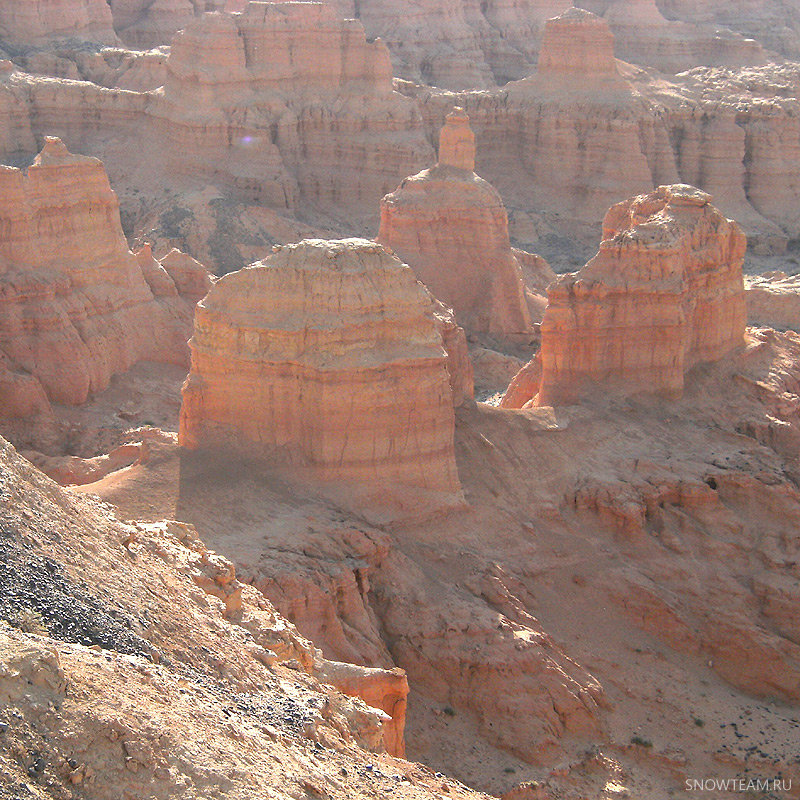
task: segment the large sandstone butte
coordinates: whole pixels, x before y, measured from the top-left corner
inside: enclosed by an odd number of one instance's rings
[[[406,265],[373,242],[354,239],[337,241],[311,240],[280,247],[263,261],[222,278],[197,307],[190,373],[184,385],[179,440],[185,448],[225,450],[298,466],[320,480],[363,485],[377,481],[457,495],[460,491],[453,446],[454,416],[444,336],[432,298]]]
[[[552,73],[556,75],[572,74],[580,76],[617,74],[617,68],[614,53],[614,37],[607,23],[589,11],[580,8],[572,7],[545,23],[543,38],[536,70],[541,74]]]
[[[182,364],[187,360],[185,341],[191,327],[192,301],[182,298],[167,270],[150,255],[138,259],[129,249],[120,224],[118,199],[111,188],[103,164],[98,159],[70,154],[60,140],[50,137],[28,171],[0,166],[0,230],[4,231],[0,242],[0,417],[26,416],[48,410],[50,401],[78,405],[90,395],[107,387],[111,376],[144,359]],[[198,263],[194,269],[196,285],[209,280]]]
[[[437,298],[454,309],[458,323],[471,333],[482,333],[502,337],[530,334],[531,326],[520,265],[510,245],[507,215],[500,195],[490,184],[475,174],[475,143],[468,117],[460,107],[448,114],[440,135],[438,164],[404,180],[396,190],[382,199],[380,229],[377,240],[392,250],[409,265]]]
[[[391,59],[383,42],[368,40],[358,19],[340,20],[325,4],[310,2],[250,2],[241,14],[206,14],[190,24],[174,38],[168,62],[163,105],[159,110],[158,135],[165,138],[170,173],[199,178],[249,200],[283,208],[294,208],[300,201],[339,209],[366,205],[374,212],[375,201],[408,169],[420,163],[429,151],[415,104],[393,91]]]
[[[542,344],[535,363],[524,368],[511,384],[502,405],[517,408],[533,400],[536,405],[566,404],[599,389],[654,392],[674,398],[682,396],[686,372],[699,363],[715,361],[743,345],[746,316],[742,271],[746,240],[739,227],[711,205],[711,196],[693,187],[676,183],[612,206],[603,222],[603,237],[598,254],[580,271],[561,276],[549,289],[547,306],[541,326]]]

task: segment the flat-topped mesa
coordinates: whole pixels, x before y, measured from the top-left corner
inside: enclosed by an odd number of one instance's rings
[[[143,359],[185,364],[188,356],[185,341],[191,327],[191,301],[184,300],[172,280],[157,262],[139,261],[129,249],[121,227],[118,201],[100,160],[71,154],[59,139],[47,137],[43,149],[27,172],[9,166],[0,168],[0,328],[0,417],[24,416],[46,410],[50,401],[79,405],[91,394],[107,387],[112,375]]]
[[[601,389],[625,393],[657,393],[674,399],[682,395],[686,372],[699,363],[716,361],[743,344],[746,316],[742,269],[747,240],[736,223],[725,218],[711,203],[711,196],[693,187],[680,184],[660,188],[611,207],[604,220],[603,237],[598,254],[578,272],[561,276],[550,288],[541,329],[542,342],[537,364],[528,365],[512,382],[502,405],[519,408],[527,404],[552,405],[574,402]]]
[[[358,20],[338,18],[329,6],[318,2],[258,2],[251,0],[241,14],[207,13],[191,23],[174,37],[168,62],[168,79],[164,87],[168,98],[185,104],[199,101],[226,104],[241,91],[251,92],[280,90],[300,93],[342,91],[354,94],[390,94],[392,90],[392,69],[388,51],[379,40],[368,42],[362,25]]]
[[[592,77],[603,75],[617,75],[617,67],[614,55],[614,37],[606,21],[587,10],[574,7],[565,11],[560,15],[546,21],[542,43],[539,53],[537,69],[538,73],[556,76],[561,75]]]
[[[207,13],[192,20],[174,39],[166,65],[167,73],[163,95],[156,99],[158,135],[164,139],[168,171],[195,184],[212,185],[244,201],[288,209],[306,201],[321,209],[373,215],[377,201],[404,175],[424,164],[430,152],[417,102],[394,91],[388,51],[380,40],[368,41],[359,20],[338,18],[328,5],[312,2],[250,2],[241,13]]]
[[[460,107],[447,115],[440,137],[438,165],[405,179],[394,192],[385,196],[381,204],[381,221],[377,240],[389,248],[408,264],[436,297],[454,310],[458,323],[469,332],[503,338],[530,335],[531,327],[520,266],[510,246],[507,215],[500,194],[487,182],[474,173],[475,143],[468,116]]]
[[[320,480],[361,487],[416,488],[457,497],[461,492],[454,456],[454,402],[440,321],[435,316],[434,300],[406,265],[374,242],[358,239],[331,241],[311,239],[276,248],[270,257],[220,279],[197,308],[191,347],[191,369],[183,388],[179,441],[185,448],[226,452],[233,456],[285,463]]]

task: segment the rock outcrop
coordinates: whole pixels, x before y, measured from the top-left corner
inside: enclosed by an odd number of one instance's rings
[[[699,24],[665,19],[655,0],[614,0],[603,15],[613,31],[617,56],[625,61],[653,67],[666,73],[677,73],[701,65],[734,65],[738,66],[763,63],[766,59],[763,49],[757,41],[716,25]]]
[[[27,754],[37,748],[38,768],[27,773],[26,781],[44,780],[61,797],[80,785],[85,796],[103,800],[155,790],[169,794],[177,776],[205,794],[215,792],[220,776],[196,770],[190,752],[214,742],[214,764],[230,770],[232,791],[247,798],[295,788],[337,784],[347,796],[370,795],[378,765],[403,770],[412,766],[386,755],[401,755],[407,681],[401,669],[385,670],[329,661],[254,588],[239,581],[234,563],[206,546],[193,526],[172,520],[121,523],[107,507],[56,486],[0,437],[0,525],[3,535],[0,569],[4,590],[0,603],[0,701],[16,722],[5,727],[0,742],[5,786],[16,773],[25,776]],[[409,778],[402,798],[438,798],[442,781]],[[320,769],[308,762],[309,740],[323,745],[334,760]],[[43,707],[49,709],[46,732],[36,726]],[[73,702],[63,703],[68,686],[77,691]],[[455,797],[484,797],[458,789]]]
[[[679,182],[695,185],[713,195],[719,208],[742,225],[755,252],[781,253],[800,228],[800,219],[791,200],[798,190],[798,78],[797,66],[700,67],[673,77],[655,76],[618,60],[615,67],[608,57],[608,21],[575,9],[547,22],[537,71],[500,89],[451,93],[416,88],[407,92],[421,100],[429,136],[433,136],[453,103],[464,107],[477,137],[477,171],[499,190],[509,212],[511,237],[536,248],[537,240],[553,233],[563,241],[565,250],[578,240],[586,249],[555,265],[573,269],[587,259],[605,212],[619,198],[648,191],[657,186]]]
[[[800,12],[792,3],[781,0],[777,2],[766,2],[762,0],[738,0],[734,4],[717,0],[661,0],[658,5],[665,18],[717,27],[721,25],[755,39],[767,48],[794,60],[800,55]]]
[[[300,201],[331,207],[371,207],[403,174],[430,153],[422,133],[421,120],[414,104],[393,91],[391,62],[384,43],[367,40],[360,21],[338,19],[330,8],[320,3],[278,3],[250,2],[242,14],[207,14],[191,23],[174,39],[168,61],[161,132],[168,142],[169,171],[235,191],[240,197],[283,208],[293,208]]]
[[[206,268],[197,260],[173,247],[167,254],[160,259],[159,263],[173,282],[179,295],[195,303],[200,301],[208,292],[213,284],[213,279]]]
[[[603,239],[598,254],[578,272],[562,276],[550,286],[547,306],[541,326],[542,344],[537,357],[542,369],[537,388],[534,368],[525,368],[510,386],[504,406],[519,407],[525,398],[519,396],[521,383],[538,390],[535,405],[571,403],[591,391],[655,392],[672,398],[681,397],[686,372],[701,362],[714,361],[743,345],[746,316],[742,271],[746,240],[739,227],[711,205],[711,196],[687,185],[672,185],[612,206],[604,221]]]
[[[458,323],[471,333],[502,337],[530,335],[531,324],[520,267],[509,242],[507,215],[501,198],[491,185],[475,174],[475,144],[468,118],[459,107],[448,115],[441,131],[438,162],[436,166],[405,179],[395,192],[384,197],[381,206],[381,223],[377,240],[388,247],[410,266],[436,297],[454,310]]]
[[[365,667],[345,662],[330,661],[324,658],[317,661],[315,677],[321,681],[333,685],[340,691],[350,696],[359,697],[366,702],[368,706],[382,710],[392,719],[388,724],[384,725],[384,742],[387,752],[394,756],[405,757],[404,733],[407,699],[409,691],[408,681],[404,670],[397,668],[389,670],[378,668]]]
[[[453,450],[453,401],[441,328],[434,315],[434,302],[407,266],[373,242],[355,239],[338,241],[308,240],[279,248],[265,260],[221,278],[197,308],[192,347],[191,371],[184,386],[179,441],[187,449],[220,450],[283,463],[307,470],[317,479],[348,484],[414,488],[452,495],[460,491]]]
[[[155,262],[143,265],[129,250],[120,223],[118,202],[100,160],[70,154],[59,139],[50,138],[28,171],[0,166],[3,202],[0,208],[0,224],[4,233],[0,245],[0,359],[2,394],[0,416],[19,416],[45,409],[48,401],[71,404],[83,403],[89,395],[105,388],[113,374],[125,370],[141,359],[187,363],[185,340],[191,328],[191,301],[183,300],[170,276]]]
[[[396,76],[451,89],[485,88],[523,77],[530,72],[535,62],[544,21],[569,7],[569,0],[500,0],[490,3],[481,3],[476,0],[447,0],[443,2],[426,2],[371,0],[367,3],[356,0],[331,0],[340,16],[358,18],[363,24],[369,36],[381,38],[389,47]]]
[[[146,49],[169,44],[177,31],[183,28],[195,18],[205,12],[220,11],[226,7],[226,0],[108,0],[113,17],[114,26],[121,39],[127,46],[139,49]]]
[[[574,268],[589,256],[605,210],[617,199],[669,183],[686,182],[712,194],[723,213],[740,221],[753,246],[776,252],[800,234],[800,217],[792,200],[800,185],[798,66],[790,64],[742,68],[697,68],[667,80],[618,62],[616,72],[587,72],[578,82],[567,61],[608,36],[573,11],[554,24],[574,46],[560,59],[549,42],[539,55],[543,71],[500,88],[455,94],[394,82],[409,98],[392,91],[386,46],[368,41],[357,21],[346,23],[313,3],[253,3],[241,14],[193,16],[169,57],[163,51],[124,57],[118,47],[87,54],[55,73],[80,80],[57,82],[16,70],[9,61],[0,70],[0,155],[8,164],[29,161],[44,135],[59,135],[73,151],[102,157],[122,201],[126,225],[143,240],[188,250],[215,269],[232,270],[255,260],[266,245],[308,236],[330,237],[373,230],[379,199],[403,178],[433,162],[430,143],[453,104],[466,107],[478,142],[477,171],[499,190],[509,213],[511,237],[535,250],[537,239],[554,234],[585,249],[559,262],[556,247],[545,253],[557,267]],[[344,70],[346,81],[316,74],[299,55],[295,71],[277,68],[289,51],[325,53],[325,73],[340,75],[336,52],[360,68]],[[379,76],[371,89],[364,89],[369,73]],[[278,217],[303,214],[303,224]]]
[[[545,23],[543,39],[536,70],[541,74],[553,73],[557,75],[571,74],[585,76],[616,74],[617,70],[614,52],[614,37],[606,22],[589,11],[580,8],[572,7]]]
[[[800,275],[789,275],[779,271],[759,275],[747,276],[745,280],[745,290],[749,324],[767,326],[779,329],[788,329],[800,331]]]
[[[118,43],[113,27],[111,11],[106,0],[23,0],[0,0],[0,45],[15,50],[24,50],[32,46],[39,46],[60,39],[78,39],[104,44]]]

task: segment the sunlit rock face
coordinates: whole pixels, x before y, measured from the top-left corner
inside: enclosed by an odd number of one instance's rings
[[[454,310],[458,322],[469,332],[504,336],[529,334],[531,327],[520,266],[510,244],[507,215],[500,195],[490,184],[475,174],[475,143],[468,116],[459,107],[449,114],[441,131],[438,164],[406,179],[395,191],[384,198],[381,205],[381,222],[378,241],[390,248],[410,266],[436,297]]]
[[[156,262],[143,264],[129,249],[120,224],[118,199],[111,188],[103,164],[98,159],[70,154],[60,140],[50,137],[28,171],[0,166],[0,230],[0,337],[0,416],[24,416],[46,409],[49,401],[76,405],[108,386],[111,376],[144,359],[184,364],[188,358],[185,341],[191,327],[192,299],[184,299],[169,274]]]
[[[746,315],[742,268],[747,241],[738,226],[713,207],[710,196],[690,186],[672,184],[613,206],[605,217],[603,237],[598,254],[580,271],[562,276],[550,286],[547,306],[541,326],[542,346],[534,364],[523,369],[510,385],[504,406],[519,407],[532,401],[539,406],[573,402],[590,392],[611,391],[659,393],[672,398],[682,395],[686,372],[699,363],[718,360],[743,344]]]
[[[372,241],[354,239],[337,241],[309,240],[281,247],[265,260],[221,279],[198,306],[191,346],[191,371],[184,386],[179,441],[188,449],[216,449],[308,469],[316,479],[357,484],[375,482],[452,493],[461,491],[454,456],[454,411],[443,334],[433,300],[408,267]]]

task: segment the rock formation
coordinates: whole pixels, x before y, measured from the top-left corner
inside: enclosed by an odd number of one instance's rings
[[[207,270],[200,262],[176,248],[172,248],[165,256],[160,259],[159,263],[173,282],[179,295],[195,303],[200,301],[209,291],[213,283],[213,279]]]
[[[576,221],[598,220],[617,197],[648,190],[653,184],[653,170],[668,170],[668,156],[651,158],[642,151],[642,142],[660,135],[652,130],[652,110],[619,73],[609,49],[611,35],[605,22],[586,11],[572,10],[546,22],[538,70],[525,79],[511,83],[501,91],[464,93],[454,97],[432,95],[424,105],[430,130],[454,98],[465,107],[477,135],[479,172],[488,178],[511,207],[525,211],[513,217],[523,219],[534,209],[541,209],[566,220]],[[664,151],[669,150],[666,134],[661,133]]]
[[[788,275],[784,272],[778,271],[757,275],[750,275],[745,278],[745,290],[749,324],[767,326],[779,329],[788,329],[800,331],[800,275]]]
[[[289,209],[301,201],[332,207],[373,205],[408,167],[418,164],[429,151],[422,135],[421,122],[414,104],[393,92],[389,53],[380,41],[368,41],[358,20],[340,20],[322,3],[276,3],[250,2],[242,14],[206,14],[175,37],[167,64],[162,131],[169,143],[169,171],[225,187],[248,199]]]
[[[713,195],[720,210],[741,223],[754,250],[781,253],[800,225],[792,198],[798,189],[796,141],[798,68],[791,65],[762,67],[699,67],[670,79],[655,79],[629,65],[609,60],[608,21],[575,9],[547,22],[536,73],[496,90],[447,93],[416,88],[407,92],[421,100],[429,136],[433,136],[448,108],[454,103],[465,107],[476,135],[479,171],[500,191],[509,210],[511,235],[520,241],[535,243],[539,236],[555,233],[567,244],[579,239],[589,249],[604,213],[618,198],[648,191],[655,186],[679,182],[695,185]],[[572,257],[569,268],[586,260],[587,252]]]
[[[537,70],[540,74],[552,73],[559,76],[566,74],[580,75],[583,79],[587,76],[615,74],[617,70],[614,52],[614,37],[606,22],[590,12],[580,8],[572,7],[556,17],[548,20],[545,24],[542,44],[538,59]]]
[[[534,367],[526,368],[510,385],[505,406],[519,407],[533,397],[519,397],[521,384],[538,389],[537,406],[570,403],[591,391],[655,392],[674,398],[681,396],[686,372],[699,363],[717,360],[742,345],[746,319],[742,272],[746,240],[737,225],[711,206],[711,196],[687,185],[672,185],[612,206],[604,221],[603,239],[597,256],[578,272],[561,276],[549,289],[547,306],[541,326],[542,344],[537,357],[542,369],[537,388]]]
[[[171,520],[122,524],[107,508],[57,487],[0,438],[0,526],[4,532],[0,573],[5,591],[0,599],[0,694],[4,712],[14,713],[14,729],[4,728],[1,743],[4,787],[22,766],[35,742],[45,766],[26,776],[37,780],[45,770],[49,787],[62,796],[82,783],[81,792],[98,800],[155,789],[170,794],[178,776],[204,793],[213,792],[219,776],[197,771],[182,748],[216,744],[212,763],[231,766],[231,784],[242,797],[255,798],[271,785],[281,790],[328,781],[307,761],[308,740],[324,743],[337,762],[329,771],[352,796],[369,795],[376,765],[368,750],[382,753],[381,766],[405,767],[385,754],[401,755],[407,683],[402,669],[384,670],[328,661],[254,588],[239,582],[233,563],[205,546],[192,526]],[[442,784],[417,780],[406,797],[436,798]],[[48,733],[42,738],[32,723],[49,707]],[[78,691],[74,704],[63,702],[67,684]],[[77,757],[70,765],[62,756],[68,751]],[[478,794],[458,791],[455,796],[479,798]],[[383,705],[397,714],[391,720]],[[225,690],[208,692],[212,684]]]
[[[699,65],[743,65],[764,63],[765,55],[760,44],[733,31],[718,26],[667,20],[662,14],[654,0],[616,0],[609,5],[604,16],[615,36],[615,50],[618,57],[626,61],[654,67],[667,73],[677,73]]]
[[[0,0],[0,45],[17,51],[61,39],[80,39],[97,43],[110,44],[117,42],[112,23],[112,15],[106,0],[26,0],[22,3],[15,0]]]
[[[281,247],[264,261],[222,278],[197,307],[190,373],[183,388],[179,442],[188,449],[225,450],[307,468],[316,479],[361,484],[376,482],[453,494],[460,491],[453,450],[453,395],[448,381],[447,356],[431,298],[407,266],[374,243],[359,239],[336,241],[310,240]]]
[[[436,166],[405,179],[395,192],[384,197],[381,206],[381,224],[377,239],[410,265],[434,295],[455,311],[457,321],[468,331],[502,337],[530,335],[531,325],[520,268],[509,241],[507,215],[499,194],[474,172],[475,160],[474,136],[462,108],[457,108],[449,114],[441,131],[438,162]]]
[[[3,201],[0,210],[0,223],[4,232],[0,245],[0,346],[3,389],[0,416],[18,416],[46,408],[46,400],[71,404],[83,403],[90,394],[106,388],[112,375],[143,359],[185,363],[187,354],[184,342],[190,329],[191,303],[179,298],[175,283],[157,263],[143,266],[129,250],[120,225],[118,200],[111,189],[102,163],[94,158],[71,155],[60,140],[50,137],[28,172],[9,167],[0,167]]]
[[[115,29],[125,44],[133,48],[146,49],[170,43],[175,33],[184,27],[202,13],[223,10],[226,5],[225,0],[108,0],[111,10]]]
[[[659,8],[667,19],[717,26],[722,25],[739,32],[746,37],[756,38],[764,47],[794,60],[800,55],[800,13],[794,5],[784,0],[769,2],[762,0],[740,0],[730,3],[719,0],[660,0]]]
[[[454,104],[465,106],[478,140],[478,171],[500,191],[509,212],[512,239],[534,245],[538,238],[552,234],[587,248],[555,266],[573,268],[587,259],[605,210],[617,199],[669,183],[686,182],[712,193],[723,212],[741,222],[753,247],[777,252],[800,233],[800,217],[792,200],[800,185],[798,67],[698,68],[670,79],[651,80],[646,73],[621,63],[614,72],[586,72],[578,82],[566,62],[606,40],[603,70],[608,68],[607,39],[598,22],[572,11],[550,25],[551,35],[540,55],[542,71],[500,89],[455,94],[395,83],[409,98],[392,91],[386,47],[367,40],[357,22],[346,23],[314,4],[252,4],[243,14],[194,16],[168,58],[163,52],[124,56],[118,47],[45,63],[28,58],[31,68],[77,79],[57,82],[23,72],[7,62],[0,70],[0,157],[9,164],[30,160],[45,135],[59,135],[73,151],[102,157],[121,199],[127,227],[142,240],[187,249],[220,271],[240,268],[274,242],[312,236],[331,237],[372,230],[378,200],[404,177],[431,163],[431,139]],[[330,62],[318,74],[300,57],[295,70],[282,72],[264,50],[274,53],[321,51]],[[565,60],[552,43],[573,40]],[[336,64],[340,50],[347,63],[362,66],[342,71]],[[144,142],[147,158],[139,157]]]
[[[396,668],[389,670],[359,666],[354,664],[318,659],[315,675],[320,681],[334,685],[338,690],[348,695],[361,698],[371,707],[384,711],[391,719],[390,724],[384,726],[384,741],[387,752],[396,756],[405,757],[404,733],[407,699],[409,691],[408,681],[405,673],[402,669]]]
[[[529,73],[535,61],[544,21],[569,7],[569,0],[500,0],[490,3],[480,3],[475,0],[415,3],[410,0],[359,2],[355,0],[331,0],[340,16],[360,18],[369,36],[382,38],[392,55],[395,74],[402,78],[452,89],[485,88],[523,77]]]

